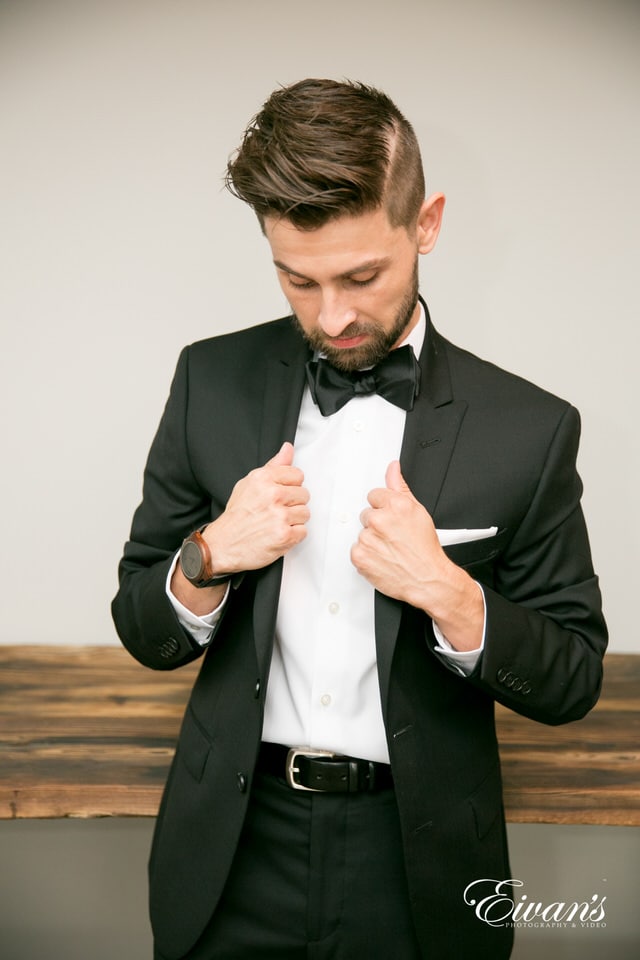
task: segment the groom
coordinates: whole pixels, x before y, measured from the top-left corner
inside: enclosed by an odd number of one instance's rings
[[[157,821],[150,863],[150,896],[156,960],[321,958],[387,960],[508,958],[512,931],[482,922],[463,896],[475,879],[510,879],[493,711],[494,700],[541,722],[556,724],[581,718],[598,699],[606,632],[580,504],[581,484],[575,468],[580,418],[569,404],[447,342],[434,328],[418,289],[418,258],[434,249],[443,216],[444,196],[426,195],[420,153],[412,127],[385,94],[361,84],[309,79],[275,91],[252,122],[228,169],[227,186],[255,210],[292,316],[195,344],[182,352],[167,405],[147,462],[143,495],[121,563],[113,615],[123,643],[141,663],[167,670],[203,656]]]

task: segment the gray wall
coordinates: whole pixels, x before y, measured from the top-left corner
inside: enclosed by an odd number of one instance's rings
[[[263,239],[249,210],[221,189],[221,175],[246,123],[274,87],[309,75],[358,78],[386,88],[414,123],[423,147],[428,186],[449,197],[438,250],[423,260],[422,287],[438,327],[454,340],[572,400],[584,415],[581,467],[594,554],[604,591],[614,650],[635,651],[636,546],[638,538],[637,289],[640,145],[638,133],[640,6],[633,0],[328,0],[320,4],[279,0],[0,0],[0,271],[2,453],[3,611],[0,642],[115,643],[107,605],[115,589],[115,568],[140,491],[142,469],[182,344],[287,312]]]
[[[572,400],[583,413],[582,473],[595,562],[601,575],[614,651],[639,652],[635,615],[638,521],[637,285],[640,147],[637,122],[640,7],[635,0],[330,0],[317,4],[285,0],[0,0],[0,282],[3,542],[1,643],[116,643],[108,611],[119,555],[140,490],[141,471],[182,344],[279,315],[286,311],[263,240],[249,211],[221,190],[221,172],[247,121],[274,87],[309,75],[359,78],[386,89],[415,124],[423,149],[429,187],[449,197],[439,248],[422,263],[422,287],[438,327],[452,339]],[[143,821],[0,824],[0,951],[9,960],[148,957],[143,870],[151,823]],[[517,959],[626,956],[635,918],[630,898],[640,867],[638,833],[627,829],[513,827],[514,870],[534,896],[570,900],[610,885],[611,922],[596,931],[523,930]],[[88,937],[100,945],[87,953]]]

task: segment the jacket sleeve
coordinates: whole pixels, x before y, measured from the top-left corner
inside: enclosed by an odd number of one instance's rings
[[[180,356],[166,407],[150,451],[144,474],[142,502],[134,514],[130,536],[119,566],[119,590],[112,604],[112,614],[117,631],[124,645],[135,658],[145,665],[157,669],[173,669],[198,657],[204,650],[180,624],[166,593],[166,577],[174,555],[186,535],[211,519],[211,499],[198,483],[191,468],[186,432],[187,413],[189,400],[189,348],[185,348]]]
[[[484,584],[487,616],[484,652],[470,679],[504,705],[533,719],[554,725],[582,718],[592,707],[599,697],[602,679],[602,660],[608,642],[598,582],[593,570],[586,528],[580,504],[582,485],[575,466],[581,425],[576,409],[568,406],[554,433],[533,497],[518,528],[497,560],[491,582]]]

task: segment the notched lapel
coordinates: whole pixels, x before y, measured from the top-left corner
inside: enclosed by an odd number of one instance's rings
[[[467,409],[466,401],[454,399],[447,353],[446,344],[432,326],[427,313],[427,329],[424,346],[420,357],[421,377],[421,390],[413,409],[407,415],[400,460],[403,475],[417,499],[433,514],[442,488],[461,425]]]
[[[445,343],[431,325],[427,311],[427,332],[420,360],[421,372],[421,390],[414,407],[407,415],[400,460],[403,475],[413,494],[433,516],[442,489],[467,407],[466,401],[454,400]],[[383,702],[386,702],[390,670],[402,613],[402,602],[376,593],[375,614],[378,668]]]
[[[305,363],[310,353],[302,339],[293,328],[282,337],[282,342],[267,360],[267,370],[261,411],[257,414],[260,419],[260,429],[258,447],[260,465],[272,458],[285,440],[294,441],[302,396],[305,384]],[[256,587],[254,610],[254,633],[258,663],[261,677],[266,677],[270,662],[282,572],[282,559],[259,572]]]
[[[300,336],[292,329],[291,336],[286,338],[281,348],[266,360],[267,366],[265,381],[265,389],[260,416],[259,454],[261,463],[271,458],[285,440],[294,441],[297,423],[305,381],[305,363],[309,356],[309,350]]]
[[[430,514],[434,513],[467,408],[466,401],[451,402],[441,407],[434,407],[425,399],[418,398],[415,407],[407,416],[400,461],[403,475],[413,494],[426,508]]]

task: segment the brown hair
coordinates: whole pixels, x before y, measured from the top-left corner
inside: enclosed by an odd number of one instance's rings
[[[273,92],[246,130],[240,147],[228,165],[225,181],[230,191],[253,207],[263,228],[265,216],[286,217],[299,229],[314,229],[344,214],[360,214],[384,206],[392,226],[410,226],[415,220],[425,195],[425,186],[419,147],[412,127],[385,93],[357,82],[339,82],[323,79],[307,79]]]

